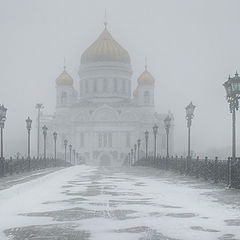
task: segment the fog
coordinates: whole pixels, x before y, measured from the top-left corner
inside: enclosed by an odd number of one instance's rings
[[[65,55],[67,70],[74,79],[74,86],[78,89],[78,72],[81,54],[99,35],[103,29],[105,7],[107,14],[108,28],[112,35],[130,54],[133,71],[132,84],[132,90],[136,87],[137,78],[144,70],[144,59],[147,55],[148,69],[156,79],[155,90],[156,111],[161,112],[171,110],[175,118],[175,154],[183,154],[187,148],[187,130],[185,116],[185,107],[191,100],[196,107],[192,127],[192,149],[198,155],[208,155],[225,156],[230,155],[231,135],[231,117],[222,84],[227,80],[229,74],[234,75],[236,70],[240,70],[239,58],[240,54],[239,11],[240,1],[203,0],[195,1],[190,0],[172,1],[149,0],[145,1],[133,0],[110,1],[50,0],[33,1],[21,0],[0,0],[0,27],[1,31],[0,44],[0,100],[8,109],[4,133],[6,155],[14,155],[17,151],[26,154],[27,134],[25,120],[29,115],[33,120],[33,140],[32,147],[35,151],[36,133],[36,122],[37,112],[35,108],[35,103],[40,102],[44,104],[44,113],[50,114],[55,111],[55,80],[63,70],[63,60]],[[240,144],[238,137],[237,141],[238,153]]]

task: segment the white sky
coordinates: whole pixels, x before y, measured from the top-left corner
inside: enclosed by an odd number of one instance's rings
[[[73,77],[78,88],[78,77],[77,73],[82,52],[96,39],[103,29],[104,12],[107,8],[108,27],[113,36],[130,54],[134,73],[131,85],[136,86],[136,79],[144,69],[144,57],[148,56],[148,68],[156,80],[156,103],[160,112],[172,111],[175,116],[175,147],[177,154],[186,151],[187,133],[185,115],[185,106],[192,100],[196,107],[192,130],[192,148],[198,154],[205,154],[210,149],[214,149],[213,154],[220,155],[220,150],[231,145],[231,118],[225,98],[225,93],[222,84],[227,78],[229,74],[233,75],[240,66],[239,58],[240,54],[240,17],[239,13],[240,1],[235,0],[181,0],[165,0],[127,0],[110,1],[104,0],[90,0],[86,1],[76,0],[4,0],[0,0],[0,103],[4,103],[8,109],[5,133],[5,146],[7,154],[13,154],[19,151],[25,154],[26,138],[25,120],[28,115],[35,120],[36,116],[35,103],[42,102],[45,106],[45,112],[52,113],[55,107],[55,79],[61,73],[63,65],[63,57],[66,56],[68,71]],[[33,135],[37,131],[33,125]],[[240,143],[238,138],[238,147]]]

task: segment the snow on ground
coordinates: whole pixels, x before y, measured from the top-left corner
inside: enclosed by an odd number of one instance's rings
[[[10,187],[17,184],[23,183],[36,178],[43,176],[52,172],[57,171],[63,168],[48,168],[44,169],[38,170],[32,172],[28,172],[28,171],[22,173],[10,175],[0,178],[0,190],[2,190]]]
[[[235,240],[240,239],[240,211],[239,202],[240,192],[236,190],[229,190],[222,187],[204,183],[187,177],[181,177],[171,173],[149,168],[101,168],[86,166],[77,166],[57,171],[31,181],[16,185],[4,190],[0,191],[0,239],[12,239],[16,240],[29,239],[74,239],[83,240],[87,239],[100,240],[165,240],[169,239],[196,240],[212,240],[216,239],[223,240]]]

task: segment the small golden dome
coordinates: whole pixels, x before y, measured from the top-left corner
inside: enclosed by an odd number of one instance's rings
[[[59,85],[73,85],[73,80],[71,76],[66,72],[66,68],[64,65],[64,70],[56,80],[56,84]]]
[[[145,70],[140,76],[138,79],[138,83],[141,84],[154,84],[155,82],[155,80],[153,76],[148,72],[147,67],[148,66],[145,66]]]
[[[120,62],[128,64],[130,64],[130,57],[128,53],[118,42],[114,40],[108,30],[107,31],[106,23],[103,24],[105,24],[105,28],[96,41],[88,48],[84,52],[81,57],[81,63],[84,64],[95,62],[101,62],[105,61],[110,62]]]
[[[138,88],[136,88],[133,92],[133,97],[137,97],[138,95]]]

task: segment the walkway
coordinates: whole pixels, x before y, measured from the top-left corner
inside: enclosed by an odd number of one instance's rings
[[[154,169],[140,167],[136,168],[101,168],[86,166],[76,166],[50,173],[44,176],[21,183],[0,191],[0,239],[29,240],[113,240],[171,240],[175,239],[188,240],[240,240],[240,191],[227,189],[197,180]]]

